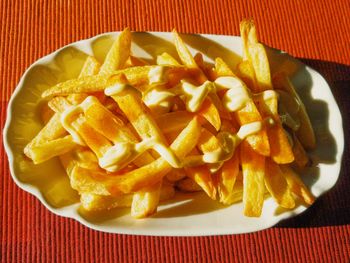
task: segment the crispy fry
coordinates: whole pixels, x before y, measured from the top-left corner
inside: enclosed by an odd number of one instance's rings
[[[254,22],[252,19],[245,19],[241,21],[240,26],[240,34],[242,38],[243,46],[243,56],[244,60],[248,60],[249,58],[250,53],[249,50],[249,45],[253,44],[258,43],[258,39],[256,30]]]
[[[285,131],[282,126],[277,110],[278,106],[277,93],[271,90],[261,93],[255,97],[257,102],[258,108],[264,118],[273,117],[274,125],[267,126],[267,134],[269,139],[270,145],[270,155],[273,160],[277,163],[282,164],[290,163],[294,161],[294,155],[289,141]]]
[[[216,194],[217,192],[212,179],[211,174],[207,166],[203,165],[202,166],[192,167],[194,168],[190,167],[185,168],[185,173],[186,171],[187,176],[197,183],[207,194],[211,199],[215,200],[216,198]]]
[[[269,62],[267,56],[265,48],[262,44],[258,43],[249,46],[250,60],[255,72],[256,82],[257,80],[257,86],[260,92],[261,91],[272,89],[272,84],[270,70]]]
[[[316,144],[315,134],[310,120],[308,116],[304,105],[288,77],[282,72],[280,73],[276,73],[273,78],[273,84],[275,89],[279,89],[283,90],[287,92],[292,96],[296,98],[299,103],[300,108],[298,112],[298,117],[300,121],[300,126],[296,133],[299,140],[306,149],[314,149]]]
[[[146,61],[140,58],[130,55],[127,61],[126,62],[125,67],[126,67],[143,66],[148,65],[150,64]]]
[[[174,111],[176,112],[172,112],[161,115],[156,117],[155,120],[161,131],[165,134],[172,132],[181,130],[186,127],[187,124],[193,119],[194,115],[194,114],[191,113],[186,111]]]
[[[222,58],[219,57],[215,59],[215,70],[217,77],[224,76],[235,76],[235,75],[231,69],[229,67],[224,61]]]
[[[261,121],[262,119],[260,114],[255,105],[253,101],[248,101],[243,108],[235,112],[234,111],[234,115],[241,126],[245,124],[250,123],[256,121]],[[248,136],[247,141],[254,150],[258,153],[265,156],[269,156],[270,154],[270,146],[266,130],[264,127],[262,130],[255,134]]]
[[[230,203],[235,201],[235,200],[232,196],[233,191],[235,184],[239,171],[239,156],[237,152],[236,152],[233,157],[225,162],[222,167],[219,171],[217,175],[218,189],[219,198],[220,202],[226,205],[232,204]]]
[[[173,33],[174,43],[179,56],[181,60],[184,65],[190,68],[199,68],[195,60],[183,41],[175,29],[171,32]],[[201,70],[200,72],[199,79],[200,83],[202,83],[207,79],[203,72]]]
[[[35,164],[38,164],[48,160],[56,156],[58,156],[70,151],[73,149],[77,146],[76,142],[74,142],[72,136],[69,135],[65,136],[66,137],[51,140],[46,142],[43,142],[37,145],[34,145],[27,150],[26,153],[27,156],[32,159]]]
[[[243,197],[243,185],[242,180],[238,180],[241,179],[238,177],[234,185],[231,193],[226,196],[223,202],[223,204],[228,205],[242,201]]]
[[[28,143],[24,149],[25,155],[30,158],[36,163],[40,163],[51,158],[55,156],[55,152],[52,152],[52,148],[48,149],[43,148],[43,144],[49,146],[50,141],[58,139],[63,136],[67,135],[66,131],[63,127],[60,122],[60,115],[56,113],[53,116],[40,132],[34,137],[32,141]],[[65,139],[64,142],[67,147],[67,151],[71,150],[74,145],[70,143],[69,139]],[[64,148],[56,153],[60,154],[64,153]]]
[[[280,166],[289,186],[292,192],[301,199],[308,205],[311,205],[315,200],[314,196],[312,194],[305,185],[296,173],[291,168],[286,165],[282,165]]]
[[[216,72],[215,72],[213,67],[208,63],[204,62],[203,56],[202,53],[196,53],[196,56],[195,54],[194,59],[199,68],[200,68],[208,80],[213,81],[216,79]]]
[[[168,53],[166,52],[165,52],[160,55],[157,56],[157,64],[160,65],[165,65],[180,66],[179,62]]]
[[[217,131],[220,129],[221,125],[221,120],[220,115],[217,109],[209,98],[206,98],[203,103],[201,108],[198,113],[199,116],[201,116],[207,120]]]
[[[129,194],[114,196],[108,196],[98,195],[90,193],[81,193],[81,204],[84,209],[88,211],[92,211],[107,210],[115,208],[131,207],[133,200],[133,195]],[[163,184],[160,190],[160,201],[164,201],[169,199],[173,197],[175,193],[174,186],[167,184]]]
[[[238,64],[236,69],[236,73],[239,78],[243,80],[244,83],[248,86],[250,90],[256,93],[259,92],[259,88],[257,86],[257,82],[253,66],[249,60],[244,60]]]
[[[174,43],[179,56],[183,64],[189,67],[197,68],[198,66],[195,61],[192,55],[189,51],[185,44],[181,38],[176,30],[175,29],[171,32],[173,33]]]
[[[243,188],[244,186],[243,195],[244,215],[252,217],[257,217],[261,215],[264,199],[265,187],[264,183],[265,171],[265,157],[260,155],[253,150],[247,141],[243,141],[240,146],[241,152],[241,161],[243,176]]]
[[[271,195],[276,201],[280,206],[289,209],[295,208],[295,202],[287,183],[287,182],[278,164],[277,164],[268,158],[266,159],[265,180],[265,185],[267,189]]]
[[[86,76],[97,75],[100,70],[100,64],[94,57],[90,56],[88,56],[86,60],[80,73],[79,78]]]
[[[124,67],[126,62],[130,55],[131,43],[131,33],[129,29],[130,28],[125,28],[119,35],[116,40],[113,44],[108,53],[102,66],[101,67],[99,74],[103,75],[107,75],[112,73],[112,72],[116,70],[121,69]]]
[[[128,80],[130,84],[143,90],[142,85],[149,85],[149,72],[161,66],[152,65],[150,66],[138,66],[114,71],[110,74],[106,75],[84,76],[78,79],[74,79],[62,82],[50,88],[42,93],[42,98],[61,95],[65,96],[74,93],[90,93],[102,91],[106,88],[114,85],[119,83],[119,75],[123,73]],[[162,66],[164,69],[164,76],[168,76],[169,78],[162,81],[171,81],[173,85],[177,83],[179,79],[184,78],[187,76],[192,76],[197,74],[198,70],[191,70],[183,67],[167,66]]]
[[[109,187],[116,187],[125,193],[128,193],[136,191],[148,185],[151,185],[158,182],[171,170],[171,167],[164,159],[160,158],[155,161],[147,165],[141,167],[123,175],[118,178],[117,182],[121,180],[120,184],[113,184]],[[175,140],[171,145],[171,148],[179,158],[182,158],[188,154],[193,148],[196,144],[197,140],[199,139],[201,127],[199,121],[195,117],[187,126],[178,136]]]
[[[254,103],[250,98],[247,102],[246,100],[244,107],[234,112],[233,114],[237,120],[237,122],[241,125],[242,125],[256,121],[261,121],[262,119],[260,114],[257,108]],[[270,154],[270,147],[266,131],[267,130],[263,129],[261,131],[255,134],[248,136],[247,140],[254,150],[255,150],[259,153],[265,156],[269,156]],[[225,74],[229,74],[228,70]],[[244,86],[244,83],[241,84]],[[234,75],[230,75],[233,76],[234,78]]]
[[[156,212],[160,197],[161,186],[161,182],[159,182],[154,185],[145,188],[139,191],[133,195],[133,198],[131,208],[131,216],[135,218],[143,218],[148,216],[151,215]]]

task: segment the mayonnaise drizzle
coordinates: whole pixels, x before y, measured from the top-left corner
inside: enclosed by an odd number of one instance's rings
[[[152,89],[146,92],[145,92],[143,96],[143,100],[146,106],[150,108],[152,112],[158,112],[160,107],[164,110],[160,113],[164,113],[169,111],[171,106],[171,101],[169,100],[175,96],[172,92],[165,90]]]
[[[216,136],[220,142],[221,148],[211,152],[207,152],[202,155],[196,156],[188,156],[182,161],[180,161],[170,148],[163,144],[156,138],[151,138],[145,139],[140,142],[120,142],[110,147],[98,161],[100,166],[108,171],[113,172],[118,171],[133,161],[147,150],[152,149],[158,152],[172,167],[177,168],[202,164],[206,163],[212,165],[214,170],[219,169],[223,162],[231,158],[238,144],[246,137],[261,130],[262,126],[262,122],[258,121],[243,125],[236,134],[228,132],[221,132]],[[77,131],[75,131],[71,124],[78,115],[83,113],[85,109],[95,103],[97,99],[90,96],[77,106],[72,106],[63,113],[61,119],[64,126],[67,130],[79,144],[86,145]],[[122,92],[126,86],[111,87],[118,92]],[[113,94],[110,89],[107,93]]]
[[[251,100],[251,96],[249,91],[245,84],[239,79],[235,77],[220,77],[215,80],[215,84],[218,90],[227,89],[227,91],[224,96],[223,99],[223,103],[226,109],[231,112],[236,111],[242,108],[246,105],[247,102]]]
[[[182,80],[181,85],[182,91],[186,98],[185,99],[186,107],[189,112],[195,112],[199,110],[201,106],[209,92],[213,91],[215,88],[212,82],[208,81],[205,81],[202,85],[198,86],[193,85],[190,83]]]
[[[75,142],[80,145],[84,146],[86,145],[84,141],[77,131],[75,129],[72,124],[74,120],[76,120],[79,115],[82,111],[80,107],[75,106],[71,106],[62,113],[60,119],[62,125],[66,130],[72,137],[74,142]]]
[[[218,133],[217,137],[220,143],[221,147],[211,152],[206,152],[201,155],[189,156],[180,161],[170,148],[162,143],[156,138],[150,138],[144,139],[140,142],[120,142],[110,147],[99,160],[99,165],[106,170],[113,172],[121,169],[133,161],[147,150],[152,149],[156,151],[174,168],[180,168],[186,166],[200,165],[206,163],[215,171],[219,169],[223,162],[231,158],[240,142],[250,135],[259,132],[263,126],[263,121],[249,123],[241,126],[237,134],[222,131]],[[228,111],[233,112],[241,109],[256,96],[263,96],[264,101],[278,95],[275,91],[266,91],[260,94],[252,95],[246,86],[240,79],[233,77],[220,77],[213,82],[207,81],[200,86],[196,86],[182,79],[180,86],[170,89],[152,88],[143,94],[143,102],[151,109],[158,106],[166,108],[170,108],[170,101],[173,96],[179,95],[184,100],[186,107],[189,112],[197,112],[210,92],[215,93],[220,90],[227,90],[222,99],[223,105]],[[62,113],[61,120],[62,124],[78,144],[85,145],[83,140],[71,124],[78,115],[83,113],[85,108],[97,99],[89,97],[79,105],[71,107]],[[112,96],[126,94],[130,92],[137,92],[141,96],[140,91],[128,84],[118,83],[105,89],[105,95]],[[164,82],[164,67],[160,66],[151,69],[148,74],[149,84],[160,84]],[[273,119],[266,121],[273,124]]]

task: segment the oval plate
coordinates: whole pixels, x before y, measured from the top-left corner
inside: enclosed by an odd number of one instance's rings
[[[38,60],[27,69],[13,94],[8,106],[7,118],[3,134],[5,147],[9,160],[12,177],[19,187],[35,196],[52,212],[61,216],[72,218],[93,229],[114,233],[168,236],[193,236],[246,233],[268,228],[285,219],[301,213],[307,208],[301,205],[290,211],[280,209],[271,197],[265,200],[261,218],[244,217],[242,202],[228,207],[223,206],[201,194],[178,194],[174,199],[160,205],[157,214],[147,219],[135,220],[130,215],[129,209],[114,209],[108,212],[88,213],[80,209],[77,193],[71,189],[68,179],[58,160],[54,159],[39,165],[35,165],[23,155],[23,148],[37,133],[42,127],[39,115],[42,91],[59,82],[77,77],[87,55],[94,55],[101,63],[113,41],[119,32],[100,35],[68,45]],[[338,179],[344,145],[344,138],[341,114],[328,84],[319,73],[283,52],[267,48],[272,73],[281,68],[290,74],[293,82],[309,113],[317,138],[317,147],[311,154],[314,165],[305,171],[302,178],[317,198],[332,188]],[[220,55],[232,68],[236,67],[242,53],[240,37],[213,35],[183,35],[183,39],[190,47],[191,52],[203,52],[205,60],[211,62]],[[132,53],[149,61],[165,51],[176,57],[176,51],[171,43],[172,38],[170,33],[155,32],[151,33],[133,33]]]

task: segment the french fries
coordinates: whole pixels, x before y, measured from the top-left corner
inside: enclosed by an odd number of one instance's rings
[[[176,191],[191,192],[203,192],[210,198],[227,205],[242,201],[244,216],[259,217],[263,210],[264,201],[267,193],[283,208],[294,209],[297,197],[306,205],[312,205],[314,198],[291,165],[300,170],[309,164],[307,150],[316,147],[315,136],[305,108],[285,73],[278,73],[271,77],[269,62],[264,45],[259,42],[253,20],[243,20],[240,25],[243,47],[243,58],[236,69],[231,69],[221,57],[216,58],[214,65],[205,61],[201,52],[193,56],[179,34],[173,30],[174,45],[179,57],[179,62],[167,52],[158,55],[154,63],[149,63],[131,54],[132,34],[128,28],[120,33],[101,64],[94,57],[88,56],[78,78],[59,83],[43,92],[41,98],[49,100],[41,112],[46,126],[24,147],[24,154],[36,164],[58,156],[70,180],[71,185],[80,195],[81,206],[88,211],[107,210],[122,207],[129,207],[133,218],[144,218],[156,213],[159,203],[176,195]]]

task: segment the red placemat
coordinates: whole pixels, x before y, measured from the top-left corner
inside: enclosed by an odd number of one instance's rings
[[[239,35],[239,21],[245,17],[253,17],[257,25],[261,41],[268,45],[288,52],[320,71],[329,82],[343,115],[346,145],[349,137],[350,95],[350,4],[349,0],[325,1],[243,1],[149,1],[116,1],[24,1],[0,0],[0,97],[1,109],[0,122],[3,129],[8,100],[25,69],[37,59],[71,42],[90,37],[103,32],[120,30],[127,26],[136,31],[169,31],[175,26],[180,32],[193,33],[208,33],[234,35]],[[280,223],[277,227],[251,234],[204,237],[148,237],[107,234],[91,230],[70,219],[61,218],[52,214],[34,197],[18,188],[10,177],[6,154],[2,145],[0,151],[1,174],[0,185],[1,196],[0,205],[0,258],[2,262],[111,262],[115,261],[124,262],[233,262],[350,262],[350,204],[349,151],[346,147],[339,181],[331,191],[323,196],[305,213],[295,218]]]

